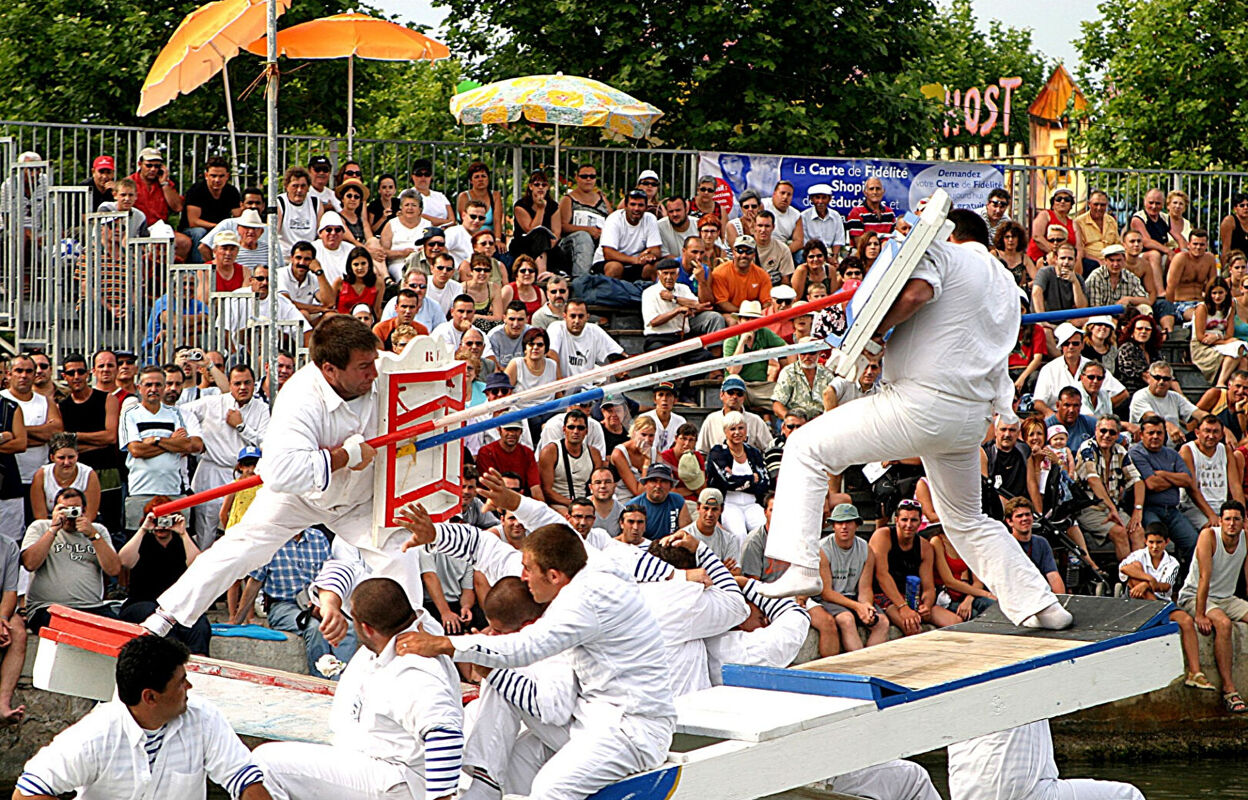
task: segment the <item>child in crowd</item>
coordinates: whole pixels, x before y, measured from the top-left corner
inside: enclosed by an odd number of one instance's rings
[[[223,500],[219,516],[221,530],[227,529],[240,521],[255,497],[258,487],[253,486],[228,495]],[[240,450],[234,472],[234,480],[250,477],[255,474],[257,464],[261,456],[261,449],[248,445]],[[230,620],[235,617],[240,598],[243,580],[237,580],[227,591],[227,607]],[[254,609],[250,609],[245,621],[250,624],[254,622]]]

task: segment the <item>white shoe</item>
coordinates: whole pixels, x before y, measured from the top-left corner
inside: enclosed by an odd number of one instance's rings
[[[1046,608],[1021,622],[1023,627],[1052,630],[1063,630],[1070,627],[1073,623],[1073,615],[1056,601]]]
[[[805,597],[818,596],[821,592],[823,587],[818,568],[813,568],[796,565],[791,565],[775,582],[765,583],[758,583],[757,590],[763,596],[775,598],[801,596]]]

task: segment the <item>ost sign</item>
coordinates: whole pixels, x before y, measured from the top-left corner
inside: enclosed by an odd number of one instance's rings
[[[982,90],[978,87],[970,87],[964,91],[944,89],[946,120],[943,127],[943,133],[946,137],[959,135],[963,129],[969,134],[985,137],[995,128],[1000,118],[1004,136],[1008,137],[1010,128],[1012,92],[1023,83],[1020,77],[1002,77]],[[999,98],[1004,100],[999,104]]]

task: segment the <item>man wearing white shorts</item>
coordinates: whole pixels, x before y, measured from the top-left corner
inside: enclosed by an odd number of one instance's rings
[[[793,433],[785,447],[766,555],[792,564],[783,577],[761,588],[769,596],[816,595],[820,592],[818,545],[828,473],[839,474],[849,465],[921,456],[945,532],[973,570],[998,596],[1003,612],[1016,624],[1050,628],[1066,628],[1073,620],[1003,527],[981,511],[979,447],[994,411],[1008,422],[1017,419],[1012,409],[1013,389],[1006,360],[1016,338],[1020,321],[1017,289],[1011,277],[987,252],[987,228],[979,215],[958,208],[948,215],[956,225],[950,243],[933,243],[876,329],[881,334],[893,328],[884,365],[886,386],[874,394],[825,413]]]
[[[377,434],[378,399],[375,384],[378,339],[365,324],[344,314],[324,321],[312,334],[311,361],[288,380],[273,411],[257,471],[265,481],[242,520],[192,563],[180,579],[158,598],[158,609],[143,625],[161,636],[175,623],[192,624],[235,579],[267,563],[286,541],[310,525],[324,524],[357,548],[376,576],[394,577],[414,599],[423,597],[416,559],[397,559],[404,537],[386,537],[394,529],[382,529],[374,536],[372,522],[374,449],[364,441]]]

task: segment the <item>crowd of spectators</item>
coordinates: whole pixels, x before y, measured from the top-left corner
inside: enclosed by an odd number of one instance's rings
[[[817,183],[797,202],[792,184],[780,180],[768,198],[745,189],[729,214],[714,201],[715,179],[701,179],[695,198],[659,194],[660,176],[647,169],[614,205],[591,162],[578,165],[570,192],[557,197],[544,170],[529,174],[524,193],[508,213],[484,163],[473,163],[454,202],[436,189],[432,163],[415,161],[406,189],[394,175],[366,176],[357,161],[333,167],[322,155],[285,171],[276,216],[282,263],[269,263],[261,190],[233,186],[224,160],[208,159],[201,179],[180,196],[157,149],[148,148],[130,178],[115,178],[112,158],[96,158],[88,184],[96,201],[138,210],[145,225],[176,219],[178,257],[212,265],[187,307],[193,312],[215,291],[266,298],[272,277],[281,316],[308,331],[332,314],[352,314],[372,324],[382,350],[398,353],[416,336],[433,335],[468,365],[473,404],[576,376],[626,357],[624,346],[573,287],[584,274],[646,283],[639,306],[646,352],[810,303],[862,280],[907,226],[904,206],[875,178],[865,181],[861,202],[844,217],[831,205],[832,187]],[[1227,536],[1222,510],[1244,498],[1248,441],[1248,277],[1244,252],[1248,197],[1238,195],[1214,251],[1210,233],[1183,220],[1187,197],[1153,190],[1124,226],[1105,191],[1091,191],[1080,214],[1074,193],[1062,187],[1031,221],[1011,215],[1009,192],[992,189],[980,210],[993,256],[1016,277],[1023,305],[1037,312],[1122,304],[1124,313],[1023,326],[1010,364],[1021,425],[991,425],[984,435],[984,497],[1056,590],[1076,590],[1068,564],[1140,563],[1159,535],[1172,546],[1178,568],[1163,592],[1124,566],[1122,590],[1166,594],[1192,575],[1205,528]],[[256,377],[240,346],[218,351],[183,346],[168,365],[142,365],[152,350],[50,356],[38,351],[9,359],[0,406],[1,537],[19,543],[26,626],[37,631],[51,602],[139,620],[158,593],[247,508],[246,493],[166,519],[148,514],[163,499],[218,486],[253,470],[268,425],[268,403],[295,369],[294,352],[279,356],[276,386]],[[763,557],[785,439],[814,416],[879,390],[888,354],[865,356],[853,379],[838,378],[811,352],[713,371],[720,406],[706,413],[691,381],[658,382],[644,402],[629,398],[579,405],[467,439],[463,519],[516,544],[527,533],[514,514],[475,497],[477,475],[496,470],[511,487],[563,513],[573,526],[644,546],[682,530],[708,546],[734,574],[767,582],[783,570]],[[945,535],[917,459],[855,467],[828,480],[822,549],[823,596],[808,600],[822,655],[877,644],[894,628],[905,635],[971,618],[994,600]],[[306,530],[230,592],[228,619],[247,623],[261,594],[269,626],[303,635],[311,669],[330,646],[320,635],[305,592],[321,563],[340,547],[333,531]],[[669,360],[659,368],[810,341],[845,331],[843,308],[811,306],[811,311]],[[422,554],[428,608],[450,631],[478,624],[486,586],[452,559]],[[1187,339],[1190,359],[1211,388],[1192,404],[1161,353],[1162,343]],[[1215,630],[1226,612],[1191,593],[1189,613],[1199,631]],[[197,653],[209,647],[205,623],[175,632]],[[866,521],[848,492],[869,489],[879,512]],[[354,645],[349,639],[331,649],[345,659]]]

